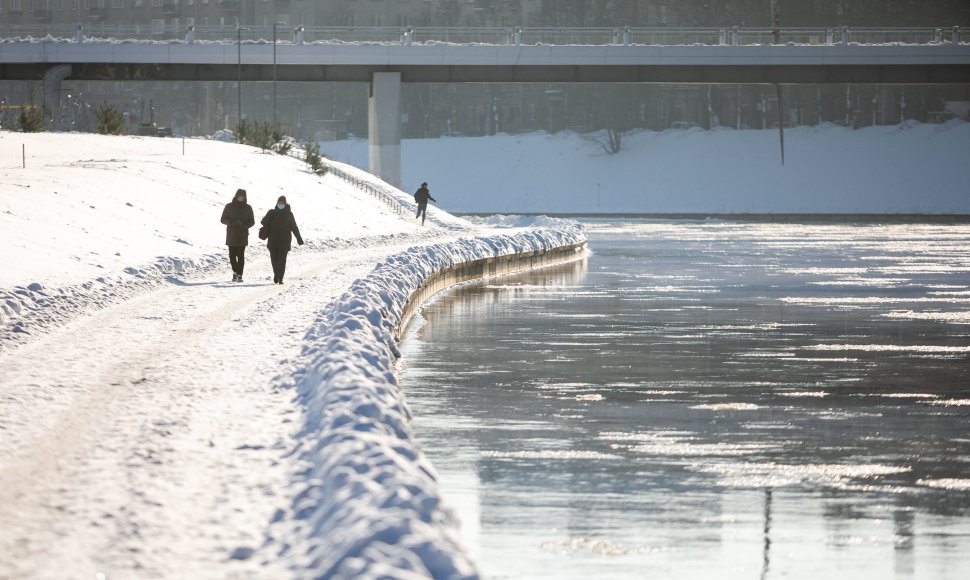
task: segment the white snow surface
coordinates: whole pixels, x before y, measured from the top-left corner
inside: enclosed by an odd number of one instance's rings
[[[832,124],[785,129],[785,163],[781,163],[779,130],[737,130],[726,128],[631,132],[623,136],[621,152],[610,156],[602,146],[605,134],[545,133],[411,140],[402,141],[402,183],[409,192],[427,180],[432,194],[454,212],[574,214],[605,213],[770,213],[929,214],[970,213],[970,162],[970,123],[956,120],[940,125],[909,121],[899,125],[866,127],[856,130]],[[321,152],[332,159],[363,168],[368,166],[367,143],[361,139],[321,143]]]
[[[906,124],[855,130],[830,125],[786,130],[786,165],[780,165],[777,131],[645,131],[626,135],[621,153],[608,156],[592,138],[571,133],[415,140],[402,143],[404,191],[399,191],[352,166],[367,167],[367,142],[356,140],[321,144],[344,177],[312,175],[301,161],[215,140],[0,132],[0,235],[4,262],[0,281],[0,579],[128,578],[474,578],[478,573],[461,544],[456,516],[440,499],[435,472],[411,438],[407,403],[394,378],[398,318],[403,302],[432,271],[462,261],[583,241],[583,228],[565,220],[520,216],[471,221],[443,212],[557,213],[664,212],[707,213],[970,213],[970,123],[955,121],[942,125]],[[231,284],[220,214],[238,187],[247,189],[257,222],[281,194],[287,196],[307,244],[290,252],[285,286],[271,285],[268,254],[251,230],[244,284]],[[414,220],[411,192],[428,180],[434,198],[425,227]]]
[[[414,219],[412,197],[350,166],[334,166],[369,189],[365,191],[332,173],[322,178],[309,173],[302,161],[219,141],[0,132],[0,233],[5,265],[0,275],[0,578],[109,578],[475,578],[478,572],[460,542],[456,517],[441,500],[434,470],[411,438],[408,407],[394,375],[400,307],[429,274],[458,262],[582,242],[586,232],[573,222],[548,218],[520,218],[470,222],[430,205],[425,227]],[[238,187],[246,188],[257,222],[282,194],[290,202],[306,244],[291,251],[284,286],[271,284],[268,254],[251,229],[244,283],[231,283],[220,215]]]

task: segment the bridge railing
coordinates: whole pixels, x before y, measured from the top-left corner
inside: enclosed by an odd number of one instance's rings
[[[861,44],[865,45],[888,44],[926,45],[970,42],[970,33],[961,34],[959,27],[850,28],[846,27],[791,28],[743,27],[710,27],[706,28],[642,27],[557,28],[541,27],[480,27],[476,28],[442,27],[403,28],[397,27],[305,27],[277,26],[275,35],[280,42],[328,42],[404,44],[451,43],[459,44],[522,45],[726,45],[798,44],[806,45]],[[0,25],[0,39],[36,39],[49,38],[66,40],[91,39],[235,42],[239,39],[247,41],[271,41],[274,36],[274,26],[251,26],[242,31],[233,26],[193,26],[191,30],[153,27],[145,25],[102,23],[85,23],[82,28],[75,24]]]

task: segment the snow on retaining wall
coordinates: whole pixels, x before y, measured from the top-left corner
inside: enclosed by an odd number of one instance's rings
[[[295,532],[308,546],[289,556],[300,578],[334,578],[375,579],[380,577],[454,579],[478,578],[476,568],[460,543],[457,518],[442,502],[434,470],[413,439],[409,423],[411,416],[393,371],[403,317],[441,285],[476,275],[505,272],[575,259],[586,241],[585,231],[577,224],[555,220],[555,227],[463,240],[450,244],[415,247],[387,259],[329,306],[307,332],[304,355],[312,359],[297,380],[298,391],[307,411],[307,423],[299,446],[302,456],[311,466],[303,489],[295,496],[289,516]]]
[[[558,264],[573,260],[585,250],[586,241],[546,250],[539,250],[510,255],[485,258],[444,268],[427,279],[420,288],[414,292],[403,309],[400,323],[396,330],[399,336],[422,304],[433,295],[447,288],[467,281],[481,279]]]

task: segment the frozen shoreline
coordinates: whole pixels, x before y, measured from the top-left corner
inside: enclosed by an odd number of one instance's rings
[[[457,523],[449,507],[441,503],[433,468],[410,437],[409,411],[393,375],[402,311],[431,275],[464,263],[523,254],[530,263],[541,254],[585,243],[586,232],[576,223],[544,218],[474,222],[429,207],[428,226],[339,180],[309,175],[296,160],[262,154],[238,145],[193,141],[194,156],[173,155],[166,140],[68,135],[0,135],[0,147],[28,140],[28,149],[46,149],[44,171],[26,172],[19,167],[0,167],[9,187],[0,198],[0,231],[12,261],[2,280],[0,415],[0,517],[15,524],[0,531],[0,575],[13,578],[56,578],[68,567],[84,577],[99,573],[124,577],[230,577],[355,578],[400,577],[475,578],[478,572],[458,541]],[[219,211],[239,182],[247,183],[254,210],[284,191],[293,205],[308,246],[292,253],[287,286],[275,287],[262,277],[268,265],[264,250],[250,249],[245,284],[227,284]],[[374,182],[384,193],[406,203],[410,195]]]
[[[586,242],[583,228],[564,225],[563,230],[541,230],[510,236],[482,237],[445,245],[415,248],[389,258],[326,309],[307,334],[305,373],[295,384],[304,405],[309,409],[302,453],[311,466],[310,483],[293,505],[294,521],[287,523],[311,539],[311,548],[300,558],[310,560],[313,577],[354,578],[391,577],[476,578],[478,572],[459,541],[458,521],[441,499],[434,470],[413,439],[409,422],[411,414],[394,372],[403,308],[420,306],[410,301],[428,280],[447,269],[500,256],[515,264],[518,255],[526,267],[538,250],[552,254],[563,247],[560,258],[551,258],[547,264],[578,258],[574,246]]]

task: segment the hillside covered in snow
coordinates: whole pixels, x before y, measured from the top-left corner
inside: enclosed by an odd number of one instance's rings
[[[402,141],[402,189],[412,192],[424,181],[429,182],[432,193],[448,211],[475,213],[540,213],[551,214],[646,213],[905,214],[970,214],[970,122],[953,121],[940,125],[909,122],[900,125],[868,127],[856,130],[831,124],[815,127],[798,127],[785,130],[785,162],[782,166],[778,130],[698,129],[636,132],[624,135],[620,152],[611,156],[601,144],[604,134],[582,135],[568,132],[413,140]],[[320,150],[330,158],[366,169],[369,165],[366,140],[323,142]]]

